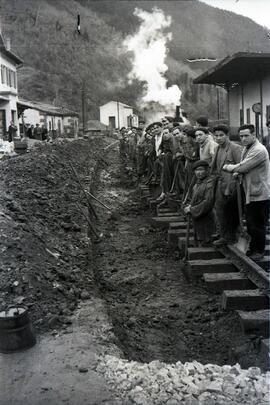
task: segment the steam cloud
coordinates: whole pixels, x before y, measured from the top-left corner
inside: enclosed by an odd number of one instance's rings
[[[163,11],[157,8],[153,8],[152,13],[136,8],[134,14],[141,20],[141,24],[137,33],[133,36],[127,37],[124,43],[128,50],[133,52],[133,67],[128,77],[130,81],[137,79],[145,82],[145,93],[140,102],[140,107],[144,108],[146,119],[151,120],[158,119],[166,113],[168,115],[173,115],[175,111],[175,106],[180,104],[181,91],[177,85],[167,87],[167,81],[165,74],[168,68],[165,62],[168,50],[167,44],[172,38],[172,34],[163,31],[171,25],[171,17],[164,15]]]

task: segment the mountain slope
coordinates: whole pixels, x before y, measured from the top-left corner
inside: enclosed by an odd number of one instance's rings
[[[0,14],[2,18],[3,33],[11,38],[12,49],[24,59],[24,67],[19,70],[19,90],[22,97],[62,104],[79,111],[81,107],[81,88],[85,87],[88,118],[98,118],[98,106],[112,98],[118,98],[129,104],[135,105],[144,86],[140,83],[128,84],[127,75],[131,67],[131,63],[123,52],[121,45],[125,35],[135,33],[139,23],[133,13],[136,6],[150,11],[154,6],[160,7],[167,14],[172,16],[171,30],[174,38],[169,45],[168,63],[169,69],[167,76],[169,84],[177,83],[183,92],[183,103],[187,110],[193,113],[206,110],[215,115],[215,91],[206,90],[205,86],[192,86],[192,79],[210,66],[211,62],[194,64],[188,63],[187,59],[197,57],[213,57],[219,59],[238,51],[268,51],[270,43],[263,28],[249,19],[232,13],[214,8],[195,0],[179,1],[95,0],[2,0],[0,4]],[[77,13],[81,14],[81,36],[76,31]]]

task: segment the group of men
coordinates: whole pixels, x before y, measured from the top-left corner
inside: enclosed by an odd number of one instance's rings
[[[42,141],[49,140],[48,131],[44,125],[41,126],[37,123],[34,127],[34,125],[27,124],[23,126],[22,131],[25,137],[32,139],[40,140]],[[11,121],[7,131],[8,139],[9,142],[13,142],[14,140],[17,136],[17,128],[13,122],[14,121]]]
[[[250,244],[247,254],[255,261],[261,260],[264,255],[269,211],[270,181],[269,172],[269,155],[266,148],[256,138],[254,126],[250,124],[243,125],[238,129],[239,141],[230,141],[230,128],[224,124],[217,125],[210,131],[207,117],[198,117],[194,126],[188,125],[175,121],[173,117],[166,116],[160,121],[154,122],[144,128],[142,122],[139,128],[121,129],[122,136],[120,150],[123,157],[129,155],[136,169],[138,178],[148,184],[160,184],[161,191],[156,203],[160,206],[165,205],[171,198],[179,202],[179,208],[192,217],[194,228],[195,241],[198,246],[219,246],[236,243],[239,230],[239,215],[244,205],[247,230],[250,237]]]

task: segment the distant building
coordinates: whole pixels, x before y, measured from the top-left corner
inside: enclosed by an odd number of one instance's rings
[[[8,128],[11,120],[18,128],[17,103],[18,94],[17,81],[17,68],[22,65],[22,60],[17,56],[10,50],[10,43],[9,41],[5,44],[2,34],[0,32],[0,67],[1,71],[0,88],[0,138],[5,138],[6,133]]]
[[[257,136],[261,138],[267,135],[266,121],[270,119],[270,53],[258,53],[240,52],[226,58],[194,80],[194,84],[209,84],[222,87],[227,90],[228,106],[228,118],[232,129],[232,133],[236,133],[239,126],[245,123],[250,123],[255,125]]]
[[[18,111],[20,118],[20,124],[25,126],[38,124],[42,127],[44,125],[47,130],[53,132],[57,136],[65,135],[69,137],[78,137],[79,121],[79,114],[66,108],[58,107],[40,102],[36,102],[19,99],[17,105],[18,103]]]
[[[111,101],[101,106],[100,107],[100,122],[107,126],[111,129],[120,129],[121,127],[125,127],[138,126],[138,116],[133,113],[133,108],[126,104],[122,103],[118,101]]]

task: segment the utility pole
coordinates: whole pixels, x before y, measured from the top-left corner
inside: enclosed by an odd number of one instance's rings
[[[219,121],[220,117],[220,98],[219,89],[217,85],[216,89],[217,95],[217,118]]]
[[[85,125],[85,83],[83,80],[82,89],[82,115],[83,131],[83,136],[85,133],[85,128],[86,130]]]
[[[118,121],[120,121],[119,106],[119,101],[117,101],[117,114],[118,120],[117,129],[120,129],[120,122]]]

